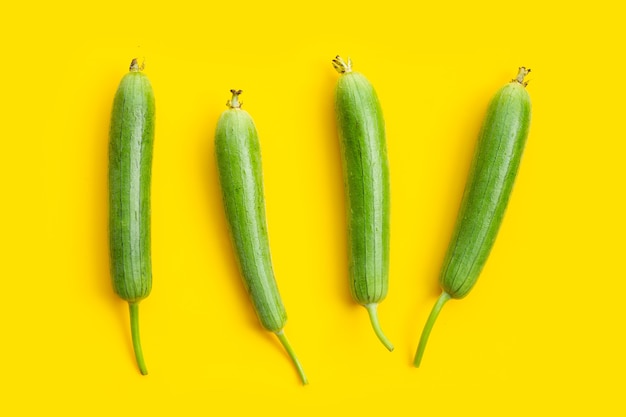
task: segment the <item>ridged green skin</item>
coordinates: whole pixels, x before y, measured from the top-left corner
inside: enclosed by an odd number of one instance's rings
[[[111,119],[109,145],[109,224],[111,270],[114,290],[120,297],[129,302],[132,341],[138,367],[143,376],[148,373],[143,356],[140,339],[138,314],[139,302],[149,295],[152,286],[150,216],[150,193],[154,130],[155,101],[151,85],[147,77],[142,74],[136,59],[131,62],[130,72],[124,76],[115,95]]]
[[[363,305],[381,302],[386,296],[388,291],[390,198],[389,171],[385,135],[385,127],[380,104],[374,88],[361,73],[349,72],[340,76],[336,89],[336,111],[340,137],[345,187],[347,198],[349,253],[350,289],[354,300]]]
[[[336,86],[335,99],[335,107],[340,138],[343,172],[347,204],[350,288],[353,299],[367,309],[373,329],[379,339],[390,352],[395,348],[384,334],[380,326],[377,313],[377,306],[386,296],[388,291],[390,198],[389,171],[383,115],[377,95],[372,85],[363,74],[352,71],[350,58],[346,62],[338,55],[333,61],[333,66],[341,75]]]
[[[440,273],[440,284],[443,290],[428,318],[421,336],[414,363],[419,368],[431,330],[444,304],[451,299],[460,299],[466,296],[474,286],[492,249],[505,212],[518,170],[529,131],[531,112],[530,98],[525,88],[524,77],[529,71],[522,67],[517,78],[500,89],[495,95],[490,103],[478,140],[452,238]]]
[[[516,81],[508,84],[499,90],[490,103],[475,152],[452,239],[441,270],[440,283],[444,291],[454,298],[459,299],[465,297],[475,284],[493,246],[505,212],[518,170],[528,134],[531,114],[531,105],[530,98],[524,86]]]
[[[238,97],[241,91],[231,90],[233,97],[227,104],[230,108],[223,112],[218,122],[215,137],[215,150],[224,205],[228,224],[245,286],[261,324],[266,330],[274,332],[294,363],[303,384],[309,383],[302,366],[287,338],[283,329],[288,319],[275,280],[270,253],[265,212],[260,146],[254,122],[248,113],[240,108]]]
[[[131,70],[122,80],[115,96],[110,127],[109,168],[109,221],[111,270],[114,290],[123,299],[130,302],[137,302],[148,296],[152,287],[150,216],[150,193],[154,130],[155,101],[153,91],[147,76],[137,70]]]
[[[217,126],[215,138],[215,149],[225,211],[246,288],[254,305],[257,314],[264,328],[273,332],[281,330],[286,324],[287,316],[276,283],[272,266],[266,222],[260,149],[258,136],[253,120],[247,112],[239,108],[230,108],[222,113]]]

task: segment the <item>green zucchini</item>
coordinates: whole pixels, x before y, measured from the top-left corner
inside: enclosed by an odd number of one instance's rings
[[[109,141],[109,227],[111,272],[114,290],[120,297],[129,303],[132,339],[137,363],[142,375],[147,374],[140,341],[138,318],[138,303],[149,295],[152,285],[151,253],[150,248],[150,190],[154,132],[155,106],[154,94],[148,77],[140,71],[144,69],[133,59],[130,66],[130,71],[122,79],[115,96],[111,118]]]
[[[386,145],[384,122],[380,104],[374,88],[364,75],[352,71],[351,61],[346,62],[338,55],[333,61],[334,68],[341,74],[336,87],[335,106],[340,139],[344,180],[347,199],[350,287],[353,299],[367,309],[373,329],[380,340],[390,352],[394,347],[384,334],[380,326],[377,313],[377,306],[386,296],[388,292],[390,197],[389,170]]]
[[[241,90],[231,90],[232,99],[227,102],[228,109],[223,112],[218,122],[215,135],[215,150],[224,205],[230,232],[245,286],[262,326],[269,331],[275,333],[294,363],[304,385],[308,382],[301,365],[284,333],[287,317],[275,280],[270,253],[265,213],[260,146],[255,124],[249,113],[242,109],[239,97]]]
[[[468,294],[476,282],[493,246],[505,212],[519,167],[529,130],[531,114],[531,103],[524,79],[530,70],[521,66],[517,77],[498,91],[489,105],[474,155],[452,238],[446,254],[440,276],[440,284],[443,290],[430,314],[421,336],[414,363],[416,367],[420,365],[426,344],[433,325],[443,305],[450,299],[461,299]]]

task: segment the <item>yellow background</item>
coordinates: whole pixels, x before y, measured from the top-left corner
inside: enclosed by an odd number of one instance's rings
[[[428,415],[616,415],[624,413],[624,320],[625,153],[624,8],[615,1],[573,2],[406,2],[402,1],[232,2],[34,2],[20,8],[5,4],[0,21],[2,68],[0,177],[2,182],[0,320],[0,415]],[[373,335],[365,310],[352,302],[348,291],[343,187],[332,93],[338,76],[329,61],[337,54],[352,57],[355,69],[366,74],[378,91],[386,121],[392,187],[390,292],[380,307],[381,324],[397,349],[389,354]],[[479,127],[491,95],[514,76],[520,64],[532,68],[528,89],[533,101],[533,118],[526,151],[501,233],[476,287],[465,300],[448,302],[434,328],[421,369],[410,366],[420,333],[438,293],[438,272],[451,233]],[[142,338],[149,376],[139,376],[131,349],[127,305],[113,294],[109,277],[107,230],[107,153],[110,110],[117,85],[134,57],[144,58],[156,94],[157,118],[153,173],[153,292],[140,306]],[[309,376],[310,386],[302,387],[292,366],[276,339],[261,329],[241,285],[223,214],[213,153],[213,133],[231,88],[243,89],[244,106],[256,120],[262,147],[268,225],[276,277],[290,318],[286,330]]]

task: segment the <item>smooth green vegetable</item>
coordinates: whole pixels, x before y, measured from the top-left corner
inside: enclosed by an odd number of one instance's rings
[[[241,91],[231,90],[232,98],[227,104],[229,108],[223,112],[218,122],[215,137],[215,149],[225,211],[244,282],[262,326],[269,331],[274,332],[292,359],[304,385],[308,382],[301,365],[286,337],[283,329],[287,320],[286,312],[277,288],[271,260],[265,214],[260,147],[257,133],[253,120],[247,112],[241,109],[241,104],[238,97]]]
[[[475,284],[495,241],[514,183],[528,134],[531,115],[531,105],[530,98],[525,88],[524,78],[531,70],[521,67],[517,77],[498,91],[490,103],[474,155],[452,239],[447,252],[440,275],[440,283],[443,290],[424,327],[417,351],[414,364],[419,367],[431,329],[443,305],[451,298],[460,299],[466,296]]]
[[[143,375],[147,374],[140,341],[138,318],[138,303],[148,296],[151,290],[152,282],[150,239],[150,190],[154,132],[155,104],[154,95],[148,77],[141,72],[142,69],[134,58],[130,67],[130,72],[123,77],[115,95],[111,119],[109,141],[109,221],[111,270],[114,290],[123,299],[129,302],[133,345],[138,366]]]
[[[366,307],[374,330],[381,342],[392,352],[393,346],[382,331],[378,321],[377,306],[386,296],[388,292],[390,196],[389,171],[385,135],[385,128],[380,104],[374,88],[363,74],[352,71],[350,58],[347,63],[338,55],[333,61],[334,68],[341,74],[336,88],[335,105],[341,145],[342,161],[347,201],[350,284],[351,293],[355,301]]]

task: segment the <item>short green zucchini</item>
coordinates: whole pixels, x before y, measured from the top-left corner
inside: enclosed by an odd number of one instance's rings
[[[223,112],[218,122],[215,135],[215,150],[225,211],[245,287],[251,299],[262,326],[267,330],[275,333],[295,364],[303,384],[308,382],[302,367],[284,333],[287,317],[275,280],[270,253],[265,213],[260,146],[255,124],[249,113],[242,109],[239,97],[241,90],[231,90],[232,99],[227,102],[228,109]]]
[[[155,113],[155,103],[153,91],[148,77],[140,71],[144,69],[133,59],[130,66],[130,71],[122,79],[115,96],[111,118],[109,141],[109,226],[111,271],[114,290],[120,297],[129,303],[132,339],[137,363],[142,375],[147,374],[140,341],[138,318],[138,303],[149,295],[152,285],[150,215],[150,195]]]
[[[390,198],[389,170],[386,145],[384,121],[380,104],[374,88],[364,75],[352,71],[351,61],[346,62],[338,55],[333,61],[334,68],[341,74],[336,87],[335,106],[341,146],[342,162],[347,202],[350,286],[353,299],[367,309],[374,331],[380,340],[390,352],[394,347],[384,334],[379,324],[377,306],[386,296],[388,291]]]
[[[444,261],[440,276],[440,284],[443,290],[430,314],[423,331],[415,357],[414,366],[419,367],[432,327],[443,305],[451,298],[460,299],[466,296],[475,284],[485,264],[494,243],[504,215],[519,167],[528,134],[531,115],[531,104],[524,80],[530,69],[521,67],[517,77],[498,91],[489,105],[474,155],[451,242]]]

